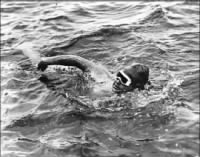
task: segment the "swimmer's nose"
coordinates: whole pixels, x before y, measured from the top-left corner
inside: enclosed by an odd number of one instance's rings
[[[115,84],[117,86],[121,85],[121,81],[118,79],[116,79]]]
[[[116,78],[115,83],[120,84],[121,83],[119,79],[117,79]]]

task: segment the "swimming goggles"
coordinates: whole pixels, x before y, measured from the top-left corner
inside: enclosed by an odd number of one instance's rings
[[[126,86],[130,86],[130,85],[132,82],[130,77],[122,71],[119,71],[117,74],[117,78],[115,78],[121,82],[121,84],[122,84]]]

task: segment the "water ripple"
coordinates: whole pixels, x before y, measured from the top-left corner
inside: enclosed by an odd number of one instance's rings
[[[7,2],[3,1],[1,7],[2,14],[1,37],[1,114],[2,156],[78,156],[104,156],[108,157],[119,156],[181,156],[198,156],[199,134],[199,61],[199,1],[169,2],[73,2]],[[87,94],[94,81],[85,79],[80,71],[73,69],[64,70],[60,68],[54,69],[48,69],[46,73],[41,75],[31,63],[29,59],[23,55],[21,51],[15,50],[16,46],[27,41],[31,42],[36,50],[43,56],[51,56],[73,54],[83,57],[105,66],[113,73],[133,63],[141,63],[150,67],[150,79],[153,85],[152,89],[148,91],[135,91],[120,95],[112,95],[92,98]]]

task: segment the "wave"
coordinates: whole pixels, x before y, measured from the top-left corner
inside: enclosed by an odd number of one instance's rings
[[[151,23],[158,24],[167,23],[167,17],[166,13],[162,7],[161,6],[157,6],[152,12],[147,15],[146,16],[145,18],[140,21],[140,24],[147,24]]]
[[[120,25],[118,26],[114,26],[106,25],[108,26],[103,26],[100,28],[96,30],[89,32],[84,32],[76,33],[79,35],[74,35],[74,37],[73,38],[62,41],[59,43],[55,45],[44,46],[48,48],[44,50],[46,54],[51,55],[51,53],[58,54],[54,52],[64,51],[73,46],[77,43],[82,40],[87,39],[94,37],[103,37],[103,38],[107,37],[111,38],[113,36],[119,36],[119,37],[124,34],[131,32],[131,29],[129,28],[121,27]],[[99,40],[99,39],[96,40],[100,41]]]
[[[13,6],[11,7],[5,7],[1,8],[1,12],[4,13],[11,13],[21,11],[25,8],[23,7],[21,7],[17,6],[19,7],[15,6],[16,7]]]
[[[80,16],[87,17],[91,17],[89,18],[93,17],[94,17],[94,16],[90,10],[85,10],[88,9],[81,6],[79,6],[75,8],[71,11],[69,12],[73,15],[74,14]]]
[[[49,17],[45,18],[42,18],[41,21],[46,21],[47,22],[52,21],[56,21],[63,20],[61,21],[65,20],[63,21],[73,23],[76,22],[71,18],[67,17],[69,16],[63,15],[58,15],[56,16]]]
[[[197,13],[197,10],[196,12],[193,10],[189,9],[185,9],[181,8],[181,10],[173,7],[164,7],[157,5],[159,6],[155,6],[154,10],[141,20],[140,19],[139,24],[143,24],[145,27],[149,25],[150,24],[154,24],[152,25],[153,27],[160,26],[158,27],[166,28],[166,27],[171,29],[174,28],[183,27],[181,28],[190,27],[195,27],[197,26],[193,23],[189,23],[184,20],[183,12],[189,14],[193,13]]]
[[[195,6],[199,5],[199,0],[186,0],[182,3],[185,5],[195,5]]]

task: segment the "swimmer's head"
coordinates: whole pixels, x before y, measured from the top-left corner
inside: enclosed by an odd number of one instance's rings
[[[149,68],[147,66],[139,64],[137,64],[126,68],[120,71],[116,74],[116,78],[113,84],[113,91],[117,93],[121,93],[126,92],[133,90],[137,88],[141,90],[143,90],[146,84],[150,83],[149,80]]]

